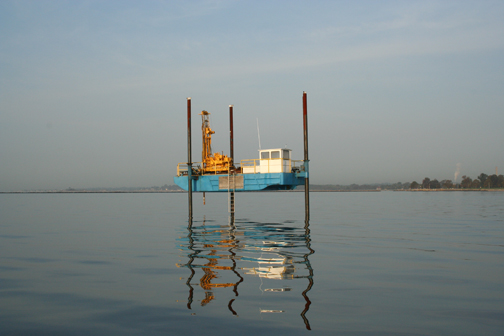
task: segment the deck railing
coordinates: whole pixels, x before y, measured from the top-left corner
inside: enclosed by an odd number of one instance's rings
[[[278,158],[272,159],[251,159],[241,160],[240,165],[235,165],[236,171],[238,173],[248,174],[263,173],[279,173],[302,172],[304,171],[303,160],[294,160]],[[183,176],[188,174],[188,164],[184,162],[177,165],[177,176]],[[193,175],[198,175],[203,165],[203,162],[195,162],[192,164],[193,170]],[[207,173],[204,175],[222,175],[222,173],[214,172],[216,173]]]
[[[182,162],[177,165],[177,176],[187,176],[188,174],[188,165],[186,162]],[[200,169],[201,165],[200,164],[202,163],[198,162],[195,162],[192,164],[193,174]]]
[[[228,172],[222,172],[218,170],[222,168],[221,166],[213,165],[215,166],[209,165],[204,166],[210,171],[203,174],[206,175],[217,175],[228,174]],[[177,165],[177,176],[183,176],[188,174],[188,165],[186,162],[182,162]],[[193,175],[201,175],[202,173],[201,167],[204,167],[203,163],[201,162],[193,162],[192,165],[193,171]]]

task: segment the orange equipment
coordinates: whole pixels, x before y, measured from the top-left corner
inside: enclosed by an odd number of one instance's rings
[[[202,137],[203,141],[202,148],[202,160],[203,166],[201,170],[203,174],[224,174],[229,173],[230,167],[232,167],[232,159],[227,156],[217,152],[217,153],[212,154],[211,147],[211,135],[215,133],[210,127],[209,117],[210,113],[204,110],[203,110],[201,114],[202,118]]]

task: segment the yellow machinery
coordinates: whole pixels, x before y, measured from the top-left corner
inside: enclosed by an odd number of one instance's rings
[[[215,133],[210,127],[209,117],[210,113],[204,110],[200,115],[202,116],[202,137],[203,141],[202,148],[202,174],[227,174],[232,166],[232,159],[227,156],[217,152],[212,154],[211,147],[211,135]]]

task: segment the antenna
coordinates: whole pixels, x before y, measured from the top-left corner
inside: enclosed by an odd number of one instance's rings
[[[257,122],[258,139],[259,145],[259,150],[261,150],[261,142],[260,138],[259,125],[258,118],[256,118]]]

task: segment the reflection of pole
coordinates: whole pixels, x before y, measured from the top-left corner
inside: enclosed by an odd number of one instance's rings
[[[309,270],[310,272],[309,280],[309,284],[306,290],[304,291],[303,291],[302,295],[306,301],[305,308],[301,314],[300,314],[304,321],[305,325],[308,330],[311,330],[310,324],[306,316],[305,316],[309,309],[311,304],[311,302],[308,297],[306,293],[311,290],[311,289],[313,285],[313,270],[310,266]]]
[[[309,283],[305,291],[302,292],[302,295],[306,301],[305,308],[301,314],[306,327],[309,331],[311,328],[308,320],[305,316],[309,309],[311,304],[311,302],[307,295],[307,294],[311,289],[314,283],[313,278],[314,272],[308,257],[315,252],[311,247],[310,231],[309,226],[309,222],[307,219],[305,222],[305,240],[306,246],[310,252],[304,255],[304,260],[307,267],[309,271],[309,277],[308,275]]]
[[[192,203],[192,166],[191,143],[191,99],[190,96],[187,100],[187,137],[188,163],[187,161],[188,169],[188,206],[189,212],[188,216],[189,220],[189,224],[192,225],[193,214]]]
[[[308,130],[307,107],[307,96],[306,92],[303,92],[303,122],[304,144],[304,168],[306,173],[305,182],[305,221],[308,221],[310,219],[309,196],[309,169],[308,146]]]
[[[238,296],[239,294],[237,289],[239,284],[244,281],[243,277],[241,276],[239,272],[236,271],[236,253],[232,250],[237,247],[237,242],[235,234],[235,231],[236,227],[234,221],[234,215],[233,217],[233,221],[229,224],[231,224],[229,234],[230,232],[230,239],[232,242],[231,247],[227,251],[231,254],[231,258],[233,265],[231,269],[236,276],[240,279],[234,286],[233,291],[235,294],[235,296]],[[232,313],[232,314],[236,316],[238,315],[234,309],[232,308],[232,304],[235,300],[236,299],[231,299],[228,304],[228,308]]]
[[[189,240],[189,244],[188,246],[190,251],[192,251],[193,252],[189,254],[190,259],[187,265],[190,270],[191,270],[191,274],[188,279],[187,278],[186,284],[189,288],[189,294],[188,301],[187,305],[188,309],[192,309],[191,305],[193,301],[194,289],[191,285],[192,278],[193,278],[195,274],[195,270],[193,269],[192,264],[195,258],[196,253],[197,254],[194,250],[194,243],[192,225],[192,221],[190,221],[188,227],[189,234],[188,235]]]

